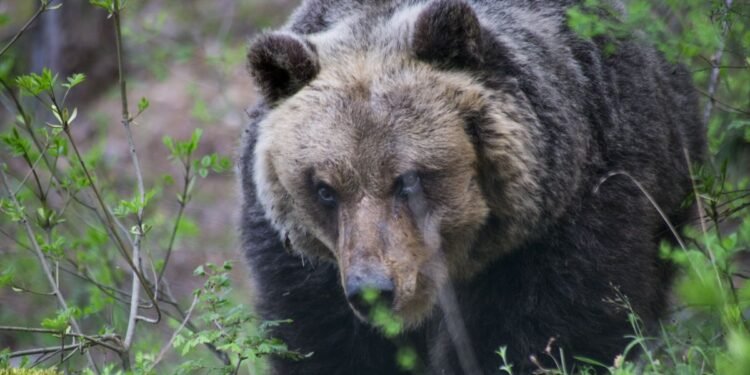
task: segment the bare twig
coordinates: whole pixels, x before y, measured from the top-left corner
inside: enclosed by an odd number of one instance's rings
[[[696,91],[707,98],[720,109],[726,112],[735,113],[745,115],[750,115],[750,111],[745,109],[738,108],[718,99],[715,95],[712,95],[696,87]]]
[[[163,301],[168,304],[173,306],[182,319],[185,319],[187,315],[186,313],[180,306],[176,301],[169,287],[168,283],[165,282],[164,285],[165,290],[165,294],[168,299],[164,299]],[[220,350],[214,345],[210,343],[206,343],[204,344],[225,366],[229,366],[231,363],[229,356],[224,351]],[[194,333],[199,332],[199,329],[192,322],[188,320],[186,325],[187,329]]]
[[[24,350],[15,351],[10,353],[10,358],[20,357],[33,355],[40,354],[46,354],[52,352],[56,352],[74,350],[78,348],[75,344],[70,344],[66,346],[57,346],[37,348]]]
[[[707,94],[708,98],[703,114],[703,123],[707,125],[709,121],[715,100],[714,97],[718,84],[721,68],[721,61],[724,53],[725,45],[725,38],[729,30],[729,24],[726,19],[726,13],[722,25],[722,36],[719,47],[712,57],[710,62],[712,66]],[[724,0],[727,13],[731,9],[733,0]]]
[[[137,222],[137,227],[133,234],[133,270],[130,310],[127,328],[123,345],[127,350],[132,344],[138,319],[138,311],[140,292],[139,274],[141,274],[141,244],[144,233],[143,226],[143,207],[145,204],[145,191],[142,173],[136,151],[131,129],[131,120],[128,108],[127,91],[127,83],[124,76],[123,58],[124,54],[122,43],[120,16],[120,0],[114,0],[114,9],[112,14],[114,19],[119,80],[122,116],[121,120],[126,132],[131,157],[135,171],[137,180],[139,199],[139,204],[136,216]]]
[[[27,293],[35,295],[46,296],[53,296],[56,294],[53,292],[42,292],[31,290],[25,287],[15,284],[11,284],[11,288],[18,291],[19,292]]]
[[[172,346],[179,333],[183,330],[190,319],[193,311],[196,306],[199,299],[196,294],[189,308],[186,313],[182,322],[178,328],[174,331],[171,337],[165,345],[164,345],[156,358],[149,368],[150,369],[146,372],[150,372],[163,358],[166,353]]]
[[[48,263],[37,241],[31,226],[22,207],[12,192],[13,191],[9,185],[5,172],[0,168],[0,174],[3,186],[12,202],[21,215],[21,222],[25,229],[29,240],[43,270],[45,275],[57,298],[61,308],[66,311],[69,309],[66,301],[56,282]],[[80,326],[75,318],[71,316],[69,319],[75,334],[82,334]],[[87,359],[92,369],[99,373],[97,366],[91,354],[87,352]]]
[[[62,271],[89,283],[90,283],[96,287],[103,293],[108,296],[122,303],[127,304],[129,303],[130,294],[124,291],[102,284],[98,282],[91,277],[87,275],[79,273],[65,267],[59,267]],[[149,304],[143,304],[140,308],[149,308],[153,305]],[[118,297],[119,294],[123,297]]]
[[[46,1],[42,1],[40,6],[37,10],[32,16],[12,38],[0,51],[0,56],[7,52],[8,49],[19,39],[21,35],[25,33],[26,31],[35,21],[41,14],[49,9],[50,2]]]
[[[112,341],[116,343],[120,342],[119,337],[115,335],[110,334],[98,336],[91,336],[79,333],[70,332],[63,335],[67,336],[74,337],[84,341],[105,347],[117,353],[123,352],[121,348],[107,343],[108,341]],[[0,326],[0,331],[15,332],[21,332],[45,334],[62,335],[62,332],[56,330],[43,328],[8,326]]]

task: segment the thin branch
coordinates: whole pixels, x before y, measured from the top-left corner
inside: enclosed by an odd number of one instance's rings
[[[0,174],[3,186],[12,202],[21,215],[21,222],[25,229],[29,240],[36,255],[42,267],[46,277],[55,294],[62,309],[66,311],[69,309],[66,301],[56,282],[54,277],[43,253],[37,241],[32,228],[26,216],[25,212],[13,193],[8,183],[5,173],[0,166]],[[80,326],[74,317],[70,317],[70,322],[76,334],[82,334]],[[98,369],[94,360],[90,353],[87,351],[87,359],[91,367],[98,373]]]
[[[50,3],[47,1],[42,1],[41,5],[33,15],[12,38],[3,48],[0,52],[0,56],[6,53],[13,44],[19,39],[21,35],[25,33],[29,27],[33,24],[38,17],[49,8]]]
[[[704,68],[700,68],[692,70],[691,69],[691,73],[695,73],[713,69],[714,68],[732,70],[736,69],[737,70],[742,70],[750,68],[750,66],[744,65],[733,65],[717,66],[713,66],[712,64],[712,66]]]
[[[31,290],[21,286],[15,284],[11,284],[11,288],[15,291],[32,294],[34,295],[47,296],[53,296],[56,294],[53,292],[40,292]]]
[[[19,190],[23,186],[31,175],[33,175],[36,184],[39,191],[38,197],[42,204],[46,207],[47,197],[47,193],[42,186],[39,176],[36,171],[36,168],[40,160],[42,160],[44,154],[42,152],[39,156],[36,161],[32,162],[28,153],[24,151],[22,157],[29,167],[30,169],[21,181],[19,185]],[[45,150],[49,145],[45,145]]]
[[[168,284],[164,282],[165,293],[169,300],[162,300],[166,303],[172,305],[179,315],[184,319],[187,315],[185,311],[181,308],[174,297]],[[226,366],[231,365],[231,361],[227,353],[217,348],[213,344],[209,343],[203,344]],[[200,330],[190,321],[187,322],[187,327],[191,332],[196,333]]]
[[[190,159],[189,155],[185,168],[185,172],[183,188],[181,199],[179,199],[179,207],[174,226],[173,226],[170,238],[166,251],[163,264],[160,270],[156,283],[158,288],[158,286],[163,278],[164,274],[172,253],[178,232],[180,223],[186,206],[189,200],[188,196],[191,183],[191,173]]]
[[[21,332],[45,334],[60,335],[75,337],[81,340],[87,341],[91,343],[105,347],[117,353],[123,352],[121,348],[108,344],[107,341],[112,341],[119,343],[120,341],[117,335],[110,334],[98,336],[91,336],[79,333],[72,332],[68,333],[63,333],[59,331],[51,329],[30,327],[8,326],[0,326],[0,331],[15,332]]]
[[[137,270],[133,259],[128,252],[123,241],[117,233],[114,219],[103,200],[101,195],[89,170],[86,166],[69,129],[69,124],[65,123],[63,126],[64,131],[68,138],[79,163],[85,176],[88,181],[96,199],[102,209],[104,218],[106,219],[106,227],[110,228],[110,232],[113,236],[116,244],[126,262],[132,270]],[[140,272],[133,272],[143,287],[148,297],[155,306],[157,316],[156,320],[160,319],[161,312],[155,299],[154,295],[148,287],[148,282]]]
[[[69,269],[65,267],[60,267],[61,270],[73,276],[92,284],[96,287],[103,293],[112,298],[124,304],[129,303],[130,294],[126,292],[100,283],[95,280],[87,275],[82,274]],[[153,305],[149,304],[143,304],[140,308],[149,308]],[[117,294],[124,296],[122,297],[118,297]]]
[[[1,228],[0,229],[0,234],[1,234],[14,242],[19,247],[26,250],[32,251],[31,248],[30,248],[18,240],[15,235],[12,235]]]
[[[725,48],[725,39],[729,29],[729,24],[726,19],[726,13],[722,23],[722,36],[720,42],[720,46],[712,57],[710,62],[713,68],[712,68],[709,80],[709,84],[707,92],[708,100],[704,109],[703,116],[703,124],[708,125],[715,100],[714,98],[718,84],[721,69],[720,67]],[[727,13],[731,8],[733,0],[724,0]]]
[[[115,27],[116,45],[122,116],[121,120],[126,132],[131,157],[135,171],[137,180],[139,199],[139,205],[137,213],[137,229],[134,234],[133,247],[133,273],[130,310],[125,338],[123,344],[126,350],[132,345],[136,326],[139,319],[138,314],[138,309],[140,294],[140,289],[139,276],[141,268],[141,257],[140,253],[143,234],[143,208],[145,204],[145,189],[140,165],[136,151],[131,129],[131,120],[128,108],[126,81],[124,75],[123,60],[124,52],[122,44],[122,40],[120,16],[120,0],[114,0],[113,7],[113,15]],[[154,321],[143,318],[143,320],[154,322],[158,322],[158,318]]]
[[[71,344],[66,346],[57,346],[37,348],[32,349],[22,350],[10,353],[10,358],[20,357],[33,355],[40,354],[46,354],[52,352],[56,353],[62,351],[76,350],[78,348],[75,344]]]
[[[750,115],[750,111],[733,106],[722,101],[715,97],[715,95],[712,95],[696,87],[697,92],[709,99],[709,101],[716,105],[725,111],[730,112],[746,115]]]
[[[174,331],[171,337],[165,345],[164,345],[156,358],[149,368],[148,372],[154,369],[154,368],[163,358],[166,353],[172,346],[179,333],[183,330],[190,319],[193,311],[197,304],[199,299],[196,294],[189,308],[186,313],[182,322],[178,328]]]

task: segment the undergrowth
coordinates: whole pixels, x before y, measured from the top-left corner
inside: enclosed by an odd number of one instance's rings
[[[121,19],[127,12],[125,0],[91,0],[89,6],[103,8],[109,15],[116,47],[119,76],[117,100],[121,108],[121,119],[109,126],[123,127],[130,165],[119,165],[114,177],[105,161],[102,146],[85,138],[78,109],[69,104],[68,95],[87,83],[84,73],[63,77],[47,68],[37,73],[13,73],[13,59],[3,56],[42,14],[58,11],[65,3],[40,0],[34,14],[0,51],[2,100],[8,112],[0,139],[4,153],[0,169],[0,209],[3,241],[0,283],[4,293],[11,291],[25,302],[19,307],[40,306],[31,317],[13,316],[13,307],[3,306],[0,324],[0,335],[38,344],[29,349],[11,351],[4,343],[0,344],[0,373],[19,374],[56,373],[55,368],[66,373],[101,374],[142,374],[207,372],[221,374],[263,371],[259,358],[272,354],[299,358],[280,341],[266,335],[269,328],[287,321],[261,322],[252,315],[250,308],[232,301],[231,261],[218,266],[209,263],[197,268],[194,275],[176,275],[180,281],[192,277],[204,283],[188,298],[174,294],[175,276],[168,277],[172,256],[181,238],[195,226],[188,209],[208,176],[227,173],[233,165],[227,156],[199,151],[204,132],[197,127],[187,139],[163,138],[163,146],[173,164],[177,165],[181,173],[165,173],[158,179],[145,178],[142,167],[151,161],[139,159],[141,151],[132,133],[144,128],[142,114],[149,110],[150,102],[144,97],[131,106],[124,66],[126,62]],[[179,355],[179,364],[164,358]],[[128,188],[116,183],[125,178]]]

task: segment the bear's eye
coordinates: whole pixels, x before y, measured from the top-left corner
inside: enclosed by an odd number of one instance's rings
[[[403,197],[407,197],[419,191],[421,187],[419,175],[415,172],[411,171],[399,177],[397,185],[398,189],[397,191],[399,196]]]
[[[317,192],[320,202],[324,205],[329,207],[333,207],[336,203],[336,196],[335,192],[331,187],[321,183],[317,187]]]

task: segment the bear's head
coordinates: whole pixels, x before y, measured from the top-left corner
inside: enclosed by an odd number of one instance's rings
[[[358,315],[365,319],[367,307],[361,297],[366,290],[377,290],[408,327],[416,325],[430,314],[449,280],[467,280],[490,262],[521,243],[539,216],[538,165],[532,142],[536,120],[526,101],[516,93],[490,88],[473,71],[485,62],[483,30],[474,10],[463,1],[441,0],[387,14],[368,15],[369,19],[344,19],[325,32],[308,35],[279,32],[263,34],[251,45],[248,65],[270,111],[259,123],[253,170],[258,198],[288,249],[337,263],[345,295]]]

